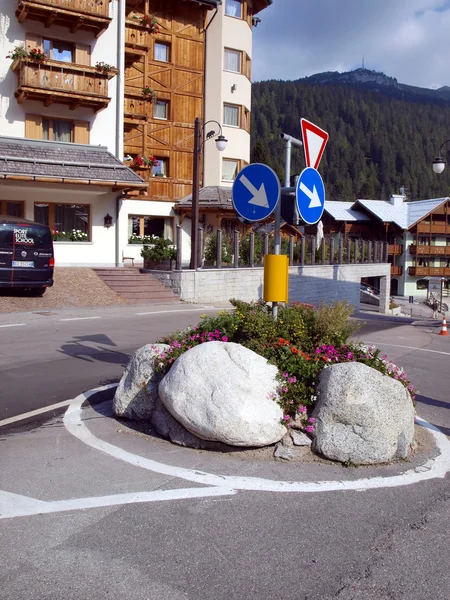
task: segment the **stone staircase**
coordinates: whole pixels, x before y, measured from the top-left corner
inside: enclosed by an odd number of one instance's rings
[[[129,305],[140,304],[164,304],[178,302],[180,298],[167,288],[158,280],[148,273],[140,273],[139,268],[126,268],[119,267],[115,268],[96,268],[92,270],[115,292],[121,296]]]

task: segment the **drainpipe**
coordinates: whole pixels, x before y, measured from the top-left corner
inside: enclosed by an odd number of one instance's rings
[[[121,162],[123,159],[123,151],[124,127],[123,108],[125,88],[125,59],[124,44],[126,5],[126,1],[118,1],[116,5],[117,7],[117,68],[120,70],[117,76],[116,125],[116,134],[115,155]]]
[[[119,226],[120,204],[122,199],[126,197],[126,193],[122,192],[116,199],[115,230],[115,266],[118,267],[121,265],[121,257],[119,251]]]

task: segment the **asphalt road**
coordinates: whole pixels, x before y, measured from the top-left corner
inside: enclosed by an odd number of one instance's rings
[[[0,490],[21,497],[53,501],[152,491],[172,499],[149,502],[113,505],[0,520],[0,571],[2,600],[83,600],[87,598],[141,600],[445,600],[450,597],[449,540],[450,477],[403,486],[357,491],[341,491],[310,493],[240,492],[212,497],[197,497],[205,488],[172,476],[144,470],[86,446],[67,432],[59,416],[38,425],[0,429]],[[72,314],[3,316],[1,329],[0,380],[1,403],[10,413],[69,398],[98,383],[119,377],[133,349],[198,319],[198,312],[139,315],[129,309]],[[450,434],[450,402],[448,369],[450,353],[450,338],[439,337],[437,324],[423,322],[420,326],[378,315],[368,317],[359,337],[376,344],[404,368],[420,391],[418,413]],[[208,453],[189,451],[133,435],[118,435],[115,426],[94,413],[87,422],[100,438],[140,454],[151,451],[158,461],[201,471]],[[249,466],[256,476],[261,468],[272,470],[272,478],[281,478],[280,468],[295,478],[295,465],[253,463]],[[336,479],[364,478],[366,470],[335,468]],[[314,481],[326,478],[329,467],[312,465]],[[219,454],[214,460],[223,469],[231,467]],[[187,487],[192,491],[184,500],[175,497]],[[62,320],[89,316],[99,318],[80,321]],[[232,467],[238,471],[245,466],[236,459]]]

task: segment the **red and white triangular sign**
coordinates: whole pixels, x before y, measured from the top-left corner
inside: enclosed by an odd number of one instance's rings
[[[301,124],[303,141],[305,156],[306,166],[317,169],[321,159],[329,137],[329,134],[314,124],[303,118],[301,118]]]

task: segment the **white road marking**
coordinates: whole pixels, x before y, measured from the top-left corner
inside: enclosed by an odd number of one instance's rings
[[[346,490],[362,491],[375,488],[394,487],[413,484],[421,481],[444,477],[450,469],[450,442],[440,430],[422,419],[416,418],[416,422],[421,426],[428,429],[432,433],[439,451],[439,455],[420,466],[399,475],[384,477],[363,478],[358,480],[344,481],[321,481],[309,482],[281,481],[252,477],[226,476],[173,466],[162,463],[131,453],[98,438],[91,433],[81,418],[82,404],[92,395],[109,387],[103,386],[79,395],[67,409],[63,421],[67,430],[78,439],[89,446],[113,457],[133,465],[158,473],[180,478],[200,484],[229,489],[259,491],[282,492],[301,492],[305,493]]]
[[[0,427],[8,425],[36,416],[49,412],[56,409],[68,406],[73,400],[67,400],[47,406],[12,417],[0,420]]]
[[[60,319],[60,321],[72,321],[85,320],[102,319],[102,317],[98,316],[89,316],[87,317],[77,317]]]
[[[23,323],[12,323],[14,324],[10,324],[0,325],[0,328],[17,327],[21,326],[25,326],[27,324]]]
[[[209,487],[207,488],[191,488],[168,490],[159,490],[148,492],[138,492],[105,496],[80,498],[48,502],[20,495],[0,491],[0,519],[46,514],[66,511],[122,505],[128,504],[197,498],[215,497],[236,494],[236,491],[222,487]]]
[[[392,344],[381,342],[373,342],[365,341],[362,343],[366,344],[375,345],[379,344],[382,346],[386,346],[413,350],[418,351],[446,355],[450,356],[450,352],[440,351],[423,348]]]
[[[207,310],[213,310],[216,308],[211,306],[205,306],[201,308],[184,309],[178,310],[157,311],[145,312],[135,313],[136,316],[151,315],[163,314],[174,313],[191,312],[195,312]]]

